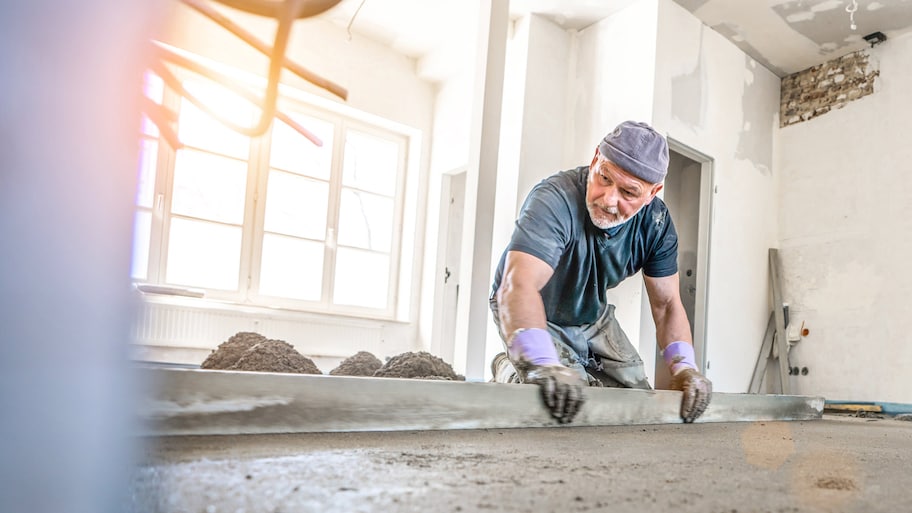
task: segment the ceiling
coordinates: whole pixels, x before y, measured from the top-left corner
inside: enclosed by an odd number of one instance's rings
[[[893,39],[912,30],[912,0],[702,0],[674,0],[777,75],[785,76],[869,46],[863,36],[879,31]],[[846,9],[854,9],[855,30],[851,28],[851,14]]]
[[[777,75],[784,76],[866,47],[863,36],[878,31],[895,38],[912,30],[912,0],[673,0]],[[465,0],[343,0],[337,6],[326,13],[325,17],[345,27],[351,26],[351,31],[379,41],[410,57],[419,57],[435,50],[476,23],[476,15]],[[509,6],[514,16],[532,12],[542,14],[566,29],[581,29],[626,7],[638,0],[512,0]],[[856,28],[852,30],[849,11],[856,4],[854,15]]]

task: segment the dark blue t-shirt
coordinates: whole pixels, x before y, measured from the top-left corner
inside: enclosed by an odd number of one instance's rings
[[[586,207],[588,165],[555,174],[536,185],[525,200],[510,242],[501,259],[495,274],[492,293],[496,293],[502,278],[505,259],[507,251],[518,251],[533,255],[549,264],[555,272],[541,292],[548,321],[563,326],[577,326],[595,322],[606,306],[606,292],[641,269],[650,277],[671,276],[677,272],[677,235],[666,205],[657,197],[624,224],[604,231],[593,224]]]

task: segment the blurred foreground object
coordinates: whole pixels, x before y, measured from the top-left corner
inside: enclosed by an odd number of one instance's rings
[[[162,9],[156,2],[100,0],[65,2],[40,0],[33,2],[4,2],[0,8],[0,60],[4,68],[0,80],[0,310],[3,339],[0,349],[0,455],[0,511],[92,513],[124,511],[126,488],[131,465],[136,376],[129,368],[128,352],[134,300],[129,279],[133,207],[136,190],[137,146],[143,70],[149,38]]]

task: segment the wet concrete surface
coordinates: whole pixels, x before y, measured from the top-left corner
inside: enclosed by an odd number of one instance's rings
[[[769,422],[443,431],[170,437],[147,439],[142,459],[132,479],[132,509],[144,512],[443,512],[500,511],[508,512],[579,511],[707,513],[794,512],[907,512],[912,508],[912,422],[826,415],[822,421]]]

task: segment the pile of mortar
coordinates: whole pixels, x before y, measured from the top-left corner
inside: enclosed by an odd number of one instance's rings
[[[284,341],[269,339],[260,334],[251,332],[239,332],[221,344],[205,360],[200,367],[205,369],[312,374],[323,374],[313,361],[300,353],[290,344]],[[426,352],[406,352],[388,359],[385,363],[369,352],[361,351],[344,360],[328,374],[339,376],[363,376],[463,381],[464,377],[456,374],[450,365],[441,359]]]

